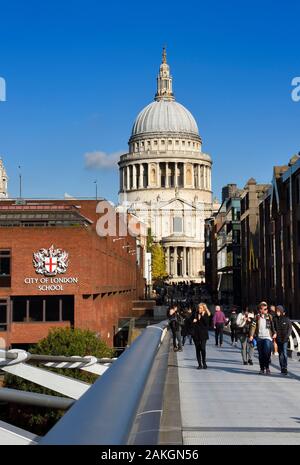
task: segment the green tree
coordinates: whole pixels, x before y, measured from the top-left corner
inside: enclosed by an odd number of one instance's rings
[[[94,332],[89,330],[64,328],[55,328],[50,331],[47,337],[40,341],[29,349],[29,353],[48,355],[81,356],[92,355],[99,358],[104,357],[114,357],[113,350],[108,347],[105,342],[101,341]],[[0,418],[5,421],[20,427],[31,431],[36,434],[43,435],[58,421],[65,412],[55,409],[44,408],[13,404],[10,404],[1,408],[0,413]],[[4,380],[4,386],[16,389],[45,394],[60,396],[60,394],[16,376],[8,374],[6,374]],[[52,368],[53,372],[84,381],[92,384],[97,379],[96,375],[76,369],[56,369]],[[44,364],[36,364],[35,365],[45,369]]]
[[[152,257],[152,277],[154,281],[158,281],[162,280],[167,276],[166,269],[165,258],[163,249],[161,245],[161,244],[156,243],[158,244],[153,244],[151,249]]]
[[[151,252],[152,251],[152,247],[154,242],[154,238],[152,234],[151,228],[148,228],[147,233],[147,252]]]

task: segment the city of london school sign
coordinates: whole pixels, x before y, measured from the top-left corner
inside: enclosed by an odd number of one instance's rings
[[[33,253],[33,264],[36,274],[40,275],[40,277],[26,277],[23,282],[27,285],[37,285],[38,291],[60,291],[64,290],[64,285],[73,284],[78,284],[78,277],[73,277],[61,276],[67,272],[69,264],[69,254],[65,251],[59,248],[55,249],[53,245],[48,249],[43,248],[36,252]]]

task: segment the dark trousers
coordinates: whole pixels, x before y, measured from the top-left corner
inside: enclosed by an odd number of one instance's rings
[[[173,339],[173,347],[176,348],[177,348],[177,341],[178,343],[178,348],[181,349],[182,349],[181,334],[181,330],[175,330],[172,326],[171,328]]]
[[[182,345],[186,344],[185,343],[186,338],[188,338],[190,344],[192,344],[192,336],[189,334],[185,335],[182,337]]]
[[[215,340],[217,346],[218,344],[218,340],[220,345],[223,343],[223,336],[224,324],[220,323],[218,323],[216,324],[215,333]]]
[[[268,369],[271,359],[271,354],[273,345],[271,340],[258,338],[257,341],[257,346],[259,357],[259,362],[261,370]]]
[[[279,360],[281,369],[287,369],[288,363],[288,353],[287,355],[288,342],[281,342],[277,341],[279,357]]]
[[[199,367],[200,366],[206,363],[206,340],[200,340],[202,341],[197,341],[197,344],[195,341],[196,355]]]
[[[238,339],[237,334],[237,328],[235,327],[231,327],[231,339],[232,343],[237,342]]]

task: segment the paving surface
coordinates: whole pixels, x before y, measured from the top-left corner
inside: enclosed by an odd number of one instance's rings
[[[197,365],[194,345],[185,344],[183,352],[177,352],[183,444],[189,445],[248,444],[258,445],[263,444],[295,444],[300,445],[300,362],[289,359],[289,375],[285,376],[280,373],[278,357],[272,356],[271,375],[258,375],[259,367],[256,350],[253,366],[243,366],[240,350],[230,345],[227,335],[222,348],[217,348],[214,344],[214,336],[211,332],[207,348],[207,370],[196,370]]]

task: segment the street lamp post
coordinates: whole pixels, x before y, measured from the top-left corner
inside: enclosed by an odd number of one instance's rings
[[[98,181],[96,180],[94,181],[95,187],[96,200],[98,200]]]

